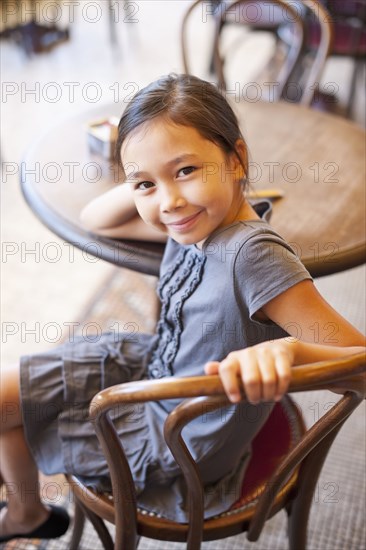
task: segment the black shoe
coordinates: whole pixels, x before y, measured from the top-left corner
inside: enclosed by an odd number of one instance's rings
[[[27,533],[9,535],[4,537],[0,537],[0,544],[16,538],[33,539],[33,538],[42,539],[51,539],[60,537],[64,535],[68,529],[70,521],[70,518],[67,512],[64,508],[51,505],[51,513],[47,520],[37,528],[31,532]],[[8,504],[5,502],[0,502],[0,509]]]

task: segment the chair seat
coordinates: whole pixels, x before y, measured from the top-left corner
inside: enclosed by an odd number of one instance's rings
[[[293,447],[299,440],[305,429],[300,416],[296,409],[296,406],[290,398],[286,397],[280,403],[276,403],[273,410],[266,423],[253,441],[252,446],[252,457],[248,466],[243,483],[241,496],[238,502],[233,505],[232,509],[236,509],[244,506],[256,500],[263,491],[268,481],[276,469],[280,461]]]
[[[112,476],[115,499],[109,494],[98,494],[90,490],[74,476],[66,476],[76,500],[75,519],[71,548],[78,548],[82,535],[85,516],[92,522],[106,550],[117,548],[135,550],[138,536],[167,541],[185,542],[190,550],[201,548],[201,541],[222,539],[248,531],[248,540],[257,542],[266,521],[284,507],[288,513],[289,542],[291,550],[305,550],[307,526],[312,499],[325,458],[340,428],[365,398],[365,379],[366,367],[364,351],[341,359],[300,365],[293,369],[289,393],[319,390],[335,390],[344,395],[307,430],[300,412],[287,394],[276,406],[254,441],[251,461],[242,484],[242,496],[231,509],[221,514],[202,521],[200,480],[190,454],[182,440],[182,430],[189,422],[203,414],[208,404],[215,410],[229,405],[219,376],[188,377],[183,379],[150,380],[124,384],[102,390],[93,399],[90,405],[90,420],[95,423],[97,435],[105,452]],[[121,448],[119,438],[108,413],[123,402],[135,403],[177,398],[183,399],[166,418],[164,429],[165,438],[177,462],[183,470],[190,502],[190,523],[178,523],[138,509],[127,459]],[[103,520],[117,524],[114,542]],[[268,468],[263,462],[269,461]],[[271,450],[271,441],[275,451]]]
[[[330,55],[340,56],[361,57],[366,56],[366,30],[357,26],[353,26],[346,22],[339,21],[333,23],[334,27],[334,37]],[[307,42],[309,47],[313,49],[318,48],[320,41],[320,30],[318,25],[309,25],[308,30],[308,37]]]
[[[221,519],[225,525],[227,537],[242,532],[244,523],[248,526],[254,511],[254,505],[260,496],[268,486],[268,482],[281,460],[297,443],[305,431],[305,426],[298,408],[289,396],[285,396],[280,403],[276,403],[266,423],[253,441],[252,446],[252,456],[243,483],[240,499],[227,511],[204,522],[203,540],[214,540],[217,536],[217,530],[222,531]],[[185,542],[188,529],[188,525],[174,522],[148,511],[138,508],[137,515],[138,529],[139,535],[153,538],[158,528],[163,535],[161,539],[179,542]],[[114,504],[113,497],[109,494],[100,495],[82,484],[79,479],[74,476],[68,476],[68,480],[71,484],[76,497],[81,496],[81,501],[86,498],[90,509],[105,520],[114,523]],[[289,478],[274,503],[271,513],[272,516],[280,509],[296,485],[298,470],[295,470]]]

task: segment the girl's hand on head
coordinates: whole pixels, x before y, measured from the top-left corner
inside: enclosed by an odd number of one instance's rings
[[[205,373],[209,375],[216,374],[220,376],[226,393],[232,402],[238,402],[241,398],[241,390],[243,386],[248,401],[254,404],[264,401],[280,400],[287,390],[291,377],[291,370],[294,360],[294,354],[290,343],[283,339],[271,342],[265,342],[242,350],[231,352],[222,362],[210,362],[205,365]]]

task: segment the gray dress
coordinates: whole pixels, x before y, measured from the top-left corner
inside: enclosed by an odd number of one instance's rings
[[[23,357],[21,361],[21,388],[23,416],[27,439],[40,470],[47,474],[67,472],[79,475],[91,486],[106,490],[110,488],[107,466],[87,415],[89,400],[101,389],[117,383],[145,378],[180,377],[202,375],[204,364],[210,360],[221,360],[230,352],[264,341],[286,336],[286,332],[274,324],[262,324],[255,319],[255,313],[269,301],[295,284],[311,277],[288,245],[262,219],[237,223],[215,231],[200,250],[194,246],[182,246],[172,240],[168,241],[162,264],[158,291],[161,301],[161,315],[155,335],[137,334],[105,334],[98,342],[90,343],[81,338],[42,355]],[[225,511],[239,498],[242,481],[250,455],[250,442],[267,418],[272,408],[272,402],[255,405],[243,403],[201,417],[190,423],[183,432],[187,445],[197,460],[205,486],[206,518]],[[163,437],[163,425],[167,415],[178,402],[171,400],[119,408],[115,416],[115,423],[129,461],[139,495],[140,506],[163,516],[183,522],[188,518],[184,482]]]

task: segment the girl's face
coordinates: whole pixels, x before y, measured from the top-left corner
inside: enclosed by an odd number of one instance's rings
[[[121,149],[121,156],[127,179],[131,185],[136,206],[142,219],[183,245],[194,244],[201,246],[205,239],[215,230],[240,219],[240,210],[244,201],[240,180],[243,176],[243,170],[235,153],[227,155],[216,145],[200,135],[196,129],[170,123],[160,117],[141,125],[126,139]],[[244,143],[239,143],[239,153],[244,153]]]

